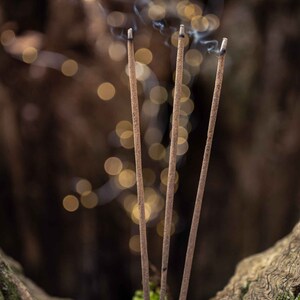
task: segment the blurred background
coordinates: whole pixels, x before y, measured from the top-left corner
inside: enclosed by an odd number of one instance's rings
[[[0,151],[0,245],[6,253],[21,262],[26,274],[51,294],[78,299],[131,299],[135,290],[141,288],[141,281],[132,130],[128,84],[125,34],[128,27],[134,26],[138,82],[142,122],[144,173],[150,263],[160,270],[164,203],[166,184],[169,136],[178,25],[183,22],[187,29],[183,94],[178,146],[178,173],[170,257],[169,288],[174,300],[178,297],[189,230],[205,141],[217,60],[215,54],[207,54],[207,49],[217,47],[211,40],[220,40],[224,36],[229,38],[225,76],[208,177],[188,299],[207,299],[223,288],[241,259],[271,246],[274,242],[288,233],[299,219],[300,207],[300,84],[299,80],[300,26],[300,2],[296,0],[239,0],[176,1],[26,0],[2,0],[0,6]],[[154,278],[160,275],[154,270]]]

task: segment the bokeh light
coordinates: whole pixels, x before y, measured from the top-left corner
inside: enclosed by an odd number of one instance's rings
[[[181,109],[180,113],[184,115],[189,115],[193,112],[194,108],[194,103],[191,99],[187,99],[189,100],[183,102],[182,104],[181,102]]]
[[[164,168],[166,169],[162,170],[160,175],[161,183],[166,186],[168,181],[168,168]],[[179,176],[177,171],[176,170],[175,177],[175,183],[177,183],[179,179]]]
[[[77,193],[82,194],[88,192],[90,192],[92,190],[92,186],[90,182],[88,180],[84,179],[79,179],[81,180],[78,180],[75,186],[75,189]]]
[[[132,123],[126,120],[122,120],[116,125],[116,129],[115,130],[117,135],[120,139],[120,145],[126,149],[132,149],[134,144],[133,138]]]
[[[87,191],[83,193],[80,198],[80,201],[83,207],[90,209],[95,208],[98,204],[98,197],[96,193],[89,191]]]
[[[202,15],[202,8],[198,5],[185,0],[183,1],[179,1],[176,7],[177,13],[181,19],[187,21],[191,20],[194,16],[198,15]]]
[[[97,90],[97,93],[100,99],[106,101],[111,100],[115,95],[116,91],[114,85],[109,82],[105,82],[101,84],[100,84]]]
[[[161,237],[163,237],[164,229],[164,222],[162,219],[156,226],[156,230],[157,234]],[[175,226],[174,222],[172,222],[171,227],[171,234],[172,236],[175,232]]]
[[[145,202],[150,206],[151,210],[151,214],[150,219],[152,219],[163,209],[164,205],[164,201],[160,194],[157,191],[150,187],[146,187],[145,190]]]
[[[110,175],[117,175],[122,171],[123,165],[122,161],[117,157],[111,157],[107,159],[104,164],[104,168],[107,174],[108,173]]]
[[[205,15],[205,16],[209,23],[209,28],[210,30],[214,30],[218,29],[220,25],[220,21],[218,17],[219,16],[217,16],[213,14],[209,14]]]
[[[79,200],[73,195],[68,195],[63,199],[63,203],[62,203],[65,210],[67,210],[69,212],[74,212],[78,209],[79,205]]]
[[[151,73],[151,69],[146,65],[144,63],[136,62],[135,68],[136,70],[136,76],[137,80],[141,81],[145,81],[146,80],[150,77]]]
[[[124,44],[120,42],[113,42],[109,45],[108,50],[108,52],[111,59],[117,62],[122,61],[126,56],[126,48]]]
[[[1,44],[4,46],[9,46],[15,39],[15,34],[13,30],[6,30],[2,32],[1,35],[0,40],[1,38]]]
[[[209,22],[207,18],[205,17],[200,16],[196,16],[192,18],[191,22],[191,26],[193,29],[197,31],[202,32],[207,30],[209,26]]]
[[[140,239],[139,235],[134,235],[130,238],[129,243],[129,247],[131,251],[137,254],[140,252]]]
[[[181,138],[180,141],[181,142],[177,144],[177,155],[180,156],[185,155],[189,148],[189,145],[187,141],[187,140]]]
[[[182,102],[186,102],[189,98],[191,96],[191,92],[189,87],[187,85],[183,84],[182,87],[182,93],[180,101]]]
[[[178,44],[179,32],[177,31],[173,33],[171,37],[171,44],[175,47],[177,48]],[[189,42],[189,38],[188,34],[185,34],[184,39],[184,45],[185,47],[188,46]]]
[[[129,194],[125,196],[123,200],[123,205],[125,210],[131,215],[131,213],[133,209],[137,202],[137,196],[134,194]]]
[[[141,82],[145,81],[146,80],[151,76],[151,72],[152,72],[150,68],[145,64],[144,63],[136,62],[135,65],[136,79]],[[139,95],[143,93],[143,89],[138,85],[138,93]],[[128,77],[129,72],[128,65],[127,65],[125,70]],[[127,81],[128,83],[128,79],[127,77]]]
[[[32,47],[27,47],[23,50],[22,55],[22,60],[26,63],[30,64],[34,62],[37,58],[38,56],[38,52],[36,48]]]
[[[146,48],[141,48],[136,51],[135,56],[136,61],[147,65],[151,63],[153,58],[152,51]]]
[[[132,220],[135,224],[139,224],[140,215],[139,211],[139,207],[137,203],[133,208],[131,215]],[[145,221],[148,222],[150,218],[151,214],[151,206],[147,203],[146,202],[144,206],[145,210]]]
[[[161,104],[168,100],[168,93],[166,89],[162,86],[154,86],[150,91],[150,99],[153,103],[157,104]]]
[[[116,126],[116,132],[119,137],[121,137],[122,134],[126,131],[132,131],[132,123],[126,120],[123,120],[119,122],[118,123]]]
[[[183,84],[187,85],[190,84],[192,77],[191,73],[186,69],[184,69],[183,72],[183,81],[182,79]]]
[[[148,15],[150,19],[155,20],[160,20],[164,19],[164,18],[166,14],[166,9],[163,3],[157,4],[155,4],[151,2],[150,3],[148,11]]]
[[[182,89],[180,101],[183,102],[184,102],[188,101],[191,95],[191,93],[190,89],[187,85],[183,84],[182,85]],[[175,91],[173,88],[172,93],[172,97],[174,97],[174,91]],[[175,74],[174,75],[175,77]]]
[[[148,99],[144,101],[142,108],[142,113],[150,118],[152,118],[156,117],[159,112],[159,106],[155,104],[151,101]]]
[[[127,130],[123,132],[122,133],[120,137],[120,142],[121,146],[125,148],[126,149],[132,149],[134,146],[133,131],[131,130]]]
[[[126,188],[130,188],[134,186],[136,182],[135,173],[133,170],[129,169],[123,169],[118,176],[118,183],[119,183],[121,187]]]
[[[153,143],[149,148],[148,153],[151,159],[152,158],[154,160],[160,160],[164,159],[166,154],[166,150],[164,146],[162,144],[158,143]]]
[[[179,126],[178,131],[178,138],[183,138],[181,139],[187,140],[188,138],[188,132],[186,128],[182,126]]]
[[[127,15],[119,11],[113,11],[109,13],[107,17],[107,23],[109,26],[116,27],[122,27],[125,23],[127,19]]]
[[[69,60],[64,61],[61,67],[61,71],[65,76],[70,77],[74,76],[78,71],[78,64],[75,60],[71,59],[67,59]]]
[[[191,49],[187,51],[185,55],[185,62],[189,65],[193,67],[199,67],[203,60],[203,57],[200,51],[196,49]]]

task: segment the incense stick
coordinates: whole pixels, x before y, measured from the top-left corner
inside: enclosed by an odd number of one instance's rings
[[[141,255],[142,277],[143,291],[145,300],[149,300],[150,295],[149,292],[149,265],[147,247],[147,242],[146,223],[145,216],[144,193],[143,180],[142,169],[141,146],[140,128],[139,111],[137,88],[136,74],[135,67],[134,49],[133,42],[133,32],[131,27],[128,31],[128,61],[129,77],[131,100],[131,104],[133,127],[134,145],[135,155],[136,173],[137,195],[139,211],[139,220],[140,242]]]
[[[164,225],[163,244],[162,255],[161,278],[161,284],[160,299],[165,300],[167,283],[168,262],[169,258],[170,241],[172,221],[173,205],[175,184],[176,166],[176,157],[178,137],[178,133],[180,110],[180,101],[182,89],[183,60],[184,48],[184,25],[181,25],[179,32],[176,67],[175,86],[173,108],[172,124],[171,135],[170,147],[169,162],[168,177],[166,199],[165,220]]]
[[[186,300],[187,296],[188,289],[194,253],[199,222],[200,218],[202,203],[204,192],[207,174],[209,163],[214,131],[217,115],[222,84],[224,71],[225,57],[227,45],[227,38],[224,38],[221,46],[218,58],[218,63],[215,84],[210,116],[205,149],[202,162],[202,166],[199,180],[198,189],[195,204],[193,216],[189,238],[185,261],[184,271],[183,275],[181,288],[179,300]]]

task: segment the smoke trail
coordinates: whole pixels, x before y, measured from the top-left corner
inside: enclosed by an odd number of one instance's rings
[[[210,53],[218,53],[218,45],[217,41],[210,41],[205,39],[214,32],[218,27],[218,18],[223,10],[223,1],[217,0],[212,0],[200,3],[185,1],[175,3],[175,1],[161,2],[138,0],[133,4],[133,11],[140,22],[144,25],[151,25],[154,29],[158,30],[161,34],[169,38],[176,31],[180,24],[185,24],[186,31],[191,39],[191,44],[196,45]],[[170,45],[170,40],[165,44]]]

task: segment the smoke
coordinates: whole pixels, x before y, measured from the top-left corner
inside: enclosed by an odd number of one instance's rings
[[[214,40],[207,40],[207,37],[217,30],[219,26],[219,18],[223,10],[223,1],[217,0],[212,0],[204,2],[198,2],[182,1],[178,2],[172,1],[160,2],[140,0],[136,0],[133,6],[133,12],[140,23],[144,26],[151,25],[154,29],[159,31],[161,34],[167,38],[166,45],[170,45],[171,35],[178,30],[180,24],[185,24],[186,32],[190,38],[190,45],[193,47],[200,46],[200,48],[205,50],[209,53],[218,53],[218,42]]]
[[[106,8],[100,6],[101,13],[105,15],[107,19],[116,19],[112,22],[108,22],[112,36],[117,39],[122,40],[127,40],[127,29],[131,27],[136,32],[141,29],[152,27],[153,29],[158,31],[164,38],[164,45],[171,47],[171,36],[178,30],[180,24],[185,24],[186,32],[189,37],[189,45],[193,48],[198,48],[202,51],[205,52],[218,54],[218,48],[219,46],[217,41],[208,39],[218,28],[220,24],[220,16],[223,10],[223,0],[213,0],[194,2],[185,0],[177,2],[173,0],[165,1],[156,1],[136,0],[133,5],[126,4],[123,8],[123,12],[111,12]]]

